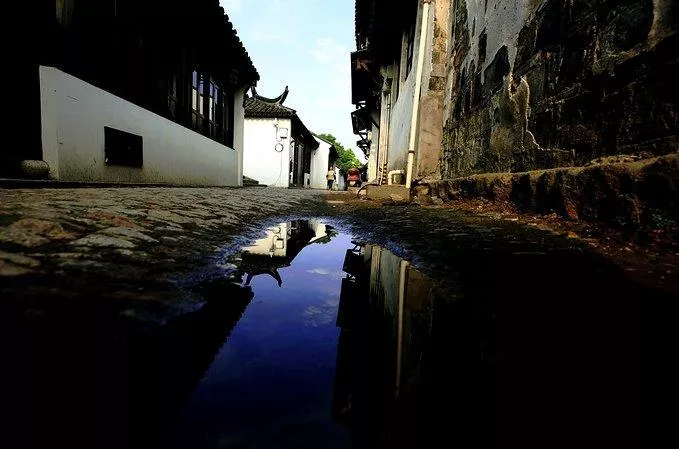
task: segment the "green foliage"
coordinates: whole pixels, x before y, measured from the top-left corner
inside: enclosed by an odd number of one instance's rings
[[[332,144],[336,149],[338,154],[338,158],[336,162],[336,166],[345,171],[351,168],[360,168],[362,165],[351,148],[347,149],[340,143],[337,140],[332,134],[319,134],[318,136],[322,139]]]

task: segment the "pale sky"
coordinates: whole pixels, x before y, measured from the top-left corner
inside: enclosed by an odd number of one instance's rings
[[[282,93],[287,84],[291,91],[284,105],[296,110],[304,123],[312,132],[333,134],[346,148],[352,148],[359,159],[365,163],[363,153],[355,147],[358,137],[353,134],[349,115],[354,109],[351,100],[350,53],[355,48],[354,27],[354,0],[219,0],[224,8],[250,55],[261,77],[257,87],[259,94],[268,97],[276,97]]]

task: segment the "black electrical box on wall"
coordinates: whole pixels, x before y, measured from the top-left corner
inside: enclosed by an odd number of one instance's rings
[[[108,165],[114,165],[143,168],[143,137],[109,127],[104,127],[105,133],[105,163]]]

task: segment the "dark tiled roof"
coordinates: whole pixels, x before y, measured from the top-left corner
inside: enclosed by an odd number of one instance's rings
[[[355,26],[356,46],[357,50],[361,50],[366,46],[372,23],[372,15],[375,5],[375,0],[355,0]]]
[[[260,80],[260,76],[248,52],[245,48],[237,34],[236,30],[234,29],[232,45],[241,53],[242,60],[247,72],[252,78],[255,82]],[[228,15],[226,19],[228,22]]]
[[[223,16],[224,25],[224,29],[228,37],[230,42],[227,43],[239,56],[241,66],[246,72],[249,79],[256,82],[260,80],[260,76],[249,54],[245,48],[241,40],[228,15],[221,6],[220,10]]]
[[[245,101],[245,117],[258,118],[291,118],[296,115],[296,111],[278,103],[273,103],[262,100],[260,98],[248,97]]]
[[[301,141],[308,147],[313,149],[318,148],[319,144],[314,138],[312,134],[300,119],[295,110],[287,107],[282,104],[287,98],[289,91],[287,86],[284,93],[276,98],[272,99],[258,95],[253,87],[254,96],[245,98],[245,118],[287,118],[291,119],[292,125],[292,137]]]

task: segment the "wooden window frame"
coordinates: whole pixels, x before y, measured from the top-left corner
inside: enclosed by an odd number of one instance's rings
[[[205,99],[202,91],[204,87],[203,74],[198,70],[193,70],[192,73],[190,82],[191,86],[190,91],[191,98],[190,99],[190,108],[191,112],[190,123],[193,129],[204,134],[204,116],[203,114],[205,106]]]
[[[225,86],[207,72],[196,69],[191,72],[191,76],[189,81],[190,99],[189,107],[190,111],[189,123],[194,130],[226,146],[233,147],[234,135],[234,92],[230,88]]]

